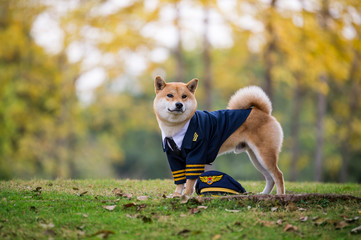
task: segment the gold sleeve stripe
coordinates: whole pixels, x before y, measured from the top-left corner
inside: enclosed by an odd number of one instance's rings
[[[181,173],[179,174],[173,174],[173,178],[185,176],[185,173]]]
[[[185,169],[182,170],[174,171],[171,173],[174,174],[185,172]]]
[[[240,194],[240,193],[231,189],[223,188],[205,188],[201,190],[201,193],[208,192],[224,192],[236,194]]]
[[[204,172],[200,173],[186,173],[186,176],[198,176],[202,174]]]
[[[205,167],[205,164],[189,164],[185,166],[187,167],[185,168],[196,167]]]
[[[195,171],[204,171],[204,168],[195,168],[191,169],[186,169],[186,172]]]
[[[185,175],[184,177],[176,178],[174,178],[174,181],[177,181],[186,179]]]

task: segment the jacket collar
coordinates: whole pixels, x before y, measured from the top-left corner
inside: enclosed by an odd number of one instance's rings
[[[181,149],[183,140],[188,128],[189,124],[190,124],[190,120],[189,120],[180,131],[172,136],[172,138],[176,144],[179,149]],[[166,136],[166,135],[162,130],[162,139],[163,149],[164,153],[169,147],[167,143],[166,142],[165,138],[170,136]]]
[[[198,120],[196,112],[193,116],[188,123],[189,123],[188,128],[184,136],[182,143],[181,150],[186,149],[191,149],[192,147],[192,143],[195,131],[196,131],[197,127],[198,123],[197,125]],[[162,147],[164,152],[171,148],[167,145],[169,144],[165,144],[165,139],[164,141],[165,136],[166,135],[162,134]]]

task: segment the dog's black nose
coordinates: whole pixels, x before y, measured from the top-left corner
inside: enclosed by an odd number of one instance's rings
[[[175,103],[176,108],[178,109],[182,109],[183,105],[181,102],[176,102],[178,103]]]

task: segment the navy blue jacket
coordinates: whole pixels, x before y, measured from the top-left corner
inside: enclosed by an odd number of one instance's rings
[[[204,168],[206,164],[211,164],[217,156],[221,146],[232,133],[240,127],[250,114],[251,108],[250,109],[230,110],[221,110],[212,112],[202,111],[197,111],[191,119],[190,123],[183,140],[180,154],[178,155],[169,148],[168,144],[165,144],[164,149],[167,155],[168,160],[173,176],[175,184],[180,184],[185,183],[186,179],[194,179],[204,172]]]

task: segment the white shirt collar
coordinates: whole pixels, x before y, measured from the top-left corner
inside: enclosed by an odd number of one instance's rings
[[[188,128],[190,121],[191,120],[189,120],[180,131],[173,136],[166,136],[164,132],[162,130],[163,147],[165,146],[165,137],[172,137],[178,148],[181,149],[182,144],[183,140]]]

